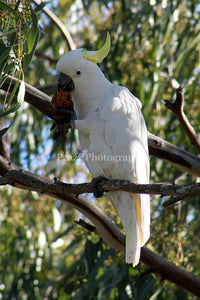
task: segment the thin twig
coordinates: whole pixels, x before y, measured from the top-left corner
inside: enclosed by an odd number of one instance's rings
[[[82,219],[77,220],[79,221],[74,221],[75,223],[87,230],[91,232],[97,233],[96,228],[92,225],[86,222]]]
[[[200,141],[194,129],[191,125],[188,119],[183,110],[184,104],[184,90],[183,86],[181,86],[177,89],[176,94],[176,101],[172,103],[171,101],[165,100],[165,104],[167,108],[173,111],[179,120],[182,126],[190,140],[193,145],[194,143],[194,145],[200,154]]]
[[[66,41],[70,50],[72,50],[76,49],[74,42],[69,32],[62,22],[58,19],[56,15],[46,7],[43,7],[42,9],[45,13],[56,25],[60,30],[62,34],[63,34]],[[40,5],[41,3],[41,1],[36,0],[32,0],[35,4]]]
[[[163,206],[164,208],[174,206],[177,202],[185,200],[189,198],[194,197],[200,194],[196,193],[195,194],[195,190],[194,192],[192,188],[189,192],[189,189],[185,194],[179,195],[181,194],[177,195],[176,195],[172,197],[168,200],[163,203]]]
[[[52,64],[56,64],[58,60],[52,56],[45,54],[41,49],[37,49],[35,52],[35,54],[36,56],[47,60]]]

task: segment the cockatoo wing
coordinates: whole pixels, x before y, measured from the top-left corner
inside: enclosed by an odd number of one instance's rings
[[[126,179],[136,183],[146,184],[149,183],[149,160],[147,138],[147,131],[141,110],[141,102],[129,92],[129,90],[123,87],[117,86],[114,89],[114,97],[111,99],[105,99],[103,105],[101,118],[105,120],[105,140],[106,144],[111,150],[113,158],[113,167],[105,171],[105,172],[109,178],[117,178]],[[149,238],[150,234],[150,200],[149,195],[143,194],[132,194],[120,191],[118,192],[111,192],[107,195],[115,206],[124,227],[126,234],[126,262],[136,265],[139,261],[140,255],[140,249],[146,242]]]

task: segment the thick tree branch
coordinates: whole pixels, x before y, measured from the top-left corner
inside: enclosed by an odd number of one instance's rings
[[[200,177],[200,158],[197,156],[174,145],[148,132],[148,143],[150,156],[151,155],[164,160],[169,163],[173,165],[177,168],[182,170],[195,176]]]
[[[47,95],[54,95],[57,91],[57,83],[53,83],[55,84],[51,84],[40,86],[35,87],[40,91],[46,94]]]
[[[113,248],[120,251],[125,252],[125,237],[114,224],[112,220],[107,216],[93,203],[81,196],[77,196],[73,194],[67,194],[61,190],[54,191],[49,189],[45,194],[66,202],[89,218],[95,227],[95,232],[107,243]],[[162,280],[166,279],[173,283],[178,285],[199,297],[200,297],[200,278],[176,266],[160,256],[154,253],[145,247],[141,248],[141,261],[145,263],[155,273],[162,278]],[[12,185],[25,190],[33,190],[39,192],[43,191],[43,187],[45,184],[52,185],[57,185],[62,188],[63,185],[54,182],[48,178],[35,175],[25,171],[20,170],[20,168],[9,162],[4,157],[0,156],[0,175],[5,176],[0,179],[3,180],[9,180]],[[21,183],[19,178],[13,178],[9,175],[5,174],[16,174],[19,176],[20,173],[28,177],[23,179]],[[10,171],[12,173],[6,173]]]
[[[200,176],[200,158],[190,153],[175,146],[170,143],[163,140],[148,132],[148,139],[149,149],[150,155],[154,155],[154,156],[164,160],[178,168],[183,170],[195,176]],[[33,106],[45,115],[55,121],[55,116],[53,112],[53,107],[51,103],[51,98],[37,89],[26,83],[25,101]],[[16,78],[9,76],[8,78],[0,88],[7,91],[11,80],[10,91],[12,91],[17,80]],[[61,114],[62,116],[62,111],[56,114]]]
[[[165,104],[167,108],[173,111],[179,120],[182,126],[190,140],[193,145],[194,143],[194,145],[200,154],[200,141],[194,129],[191,125],[185,114],[183,110],[184,104],[184,90],[183,86],[181,86],[177,89],[176,93],[177,97],[175,102],[173,103],[170,101],[165,100]]]
[[[18,170],[11,170],[1,177],[0,178],[0,185],[5,185],[9,184],[17,187],[26,186],[27,189],[34,190],[40,193],[57,193],[72,194],[79,195],[85,193],[93,193],[92,184],[93,183],[72,184],[61,182],[56,179],[55,182],[47,181],[44,182],[43,179],[33,174],[26,171]],[[105,192],[114,191],[118,191],[120,190],[133,193],[152,194],[159,194],[163,196],[175,196],[176,200],[186,199],[195,196],[200,195],[200,183],[184,186],[175,185],[159,184],[136,184],[126,180],[112,179],[114,180],[104,180],[97,185]]]

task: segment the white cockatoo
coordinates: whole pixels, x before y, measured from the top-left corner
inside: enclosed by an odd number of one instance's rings
[[[57,70],[60,74],[58,81],[58,87],[71,92],[77,119],[73,122],[74,126],[78,131],[79,140],[81,148],[85,154],[85,161],[90,172],[94,177],[103,176],[109,179],[122,179],[131,181],[135,183],[145,184],[149,184],[149,159],[147,139],[147,131],[144,119],[141,110],[141,102],[125,87],[113,84],[107,80],[103,73],[97,65],[100,62],[106,57],[110,49],[110,35],[107,33],[106,41],[101,49],[94,51],[88,51],[84,49],[73,50],[67,53],[60,58],[57,64]],[[146,194],[137,194],[121,191],[107,192],[107,196],[111,201],[119,215],[126,233],[126,263],[132,263],[134,267],[139,263],[140,257],[140,249],[146,243],[150,236],[150,197]]]

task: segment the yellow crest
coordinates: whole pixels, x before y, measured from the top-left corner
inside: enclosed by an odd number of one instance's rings
[[[82,50],[84,51],[84,59],[91,61],[95,63],[99,63],[99,62],[103,61],[103,60],[108,54],[110,50],[110,46],[111,44],[110,39],[110,35],[108,31],[107,33],[106,40],[104,44],[99,50],[95,51],[87,51],[86,49]]]

